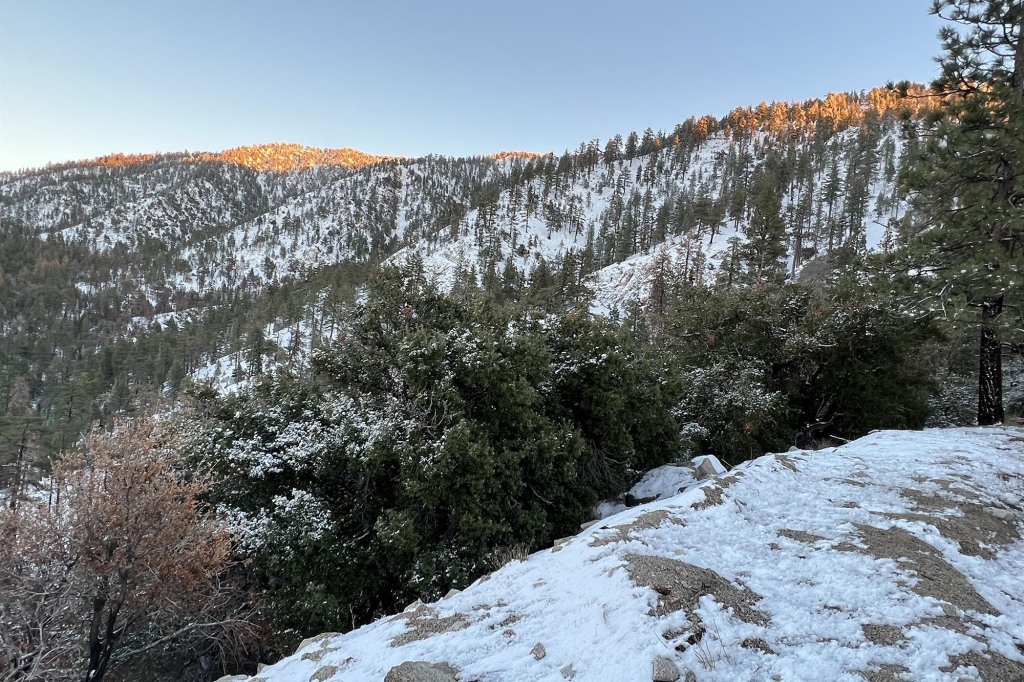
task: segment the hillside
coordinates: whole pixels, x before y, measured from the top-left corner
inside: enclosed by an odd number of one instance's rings
[[[433,604],[419,604],[342,636],[326,634],[304,642],[292,656],[262,670],[251,682],[450,680],[489,682],[618,680],[622,682],[660,680],[1024,680],[1024,539],[1024,431],[1001,428],[876,433],[839,448],[763,456],[693,489],[610,516],[576,536],[484,577],[465,590]]]
[[[0,176],[0,407],[0,458],[43,461],[75,439],[87,424],[174,398],[194,380],[227,387],[248,383],[279,367],[302,367],[312,350],[331,340],[376,264],[422,263],[425,276],[458,293],[483,288],[507,300],[525,300],[551,311],[588,308],[596,314],[623,317],[645,311],[661,312],[680,290],[694,285],[727,288],[769,275],[774,280],[823,279],[841,262],[890,247],[906,207],[895,180],[916,153],[916,143],[905,139],[902,128],[926,105],[881,88],[799,102],[740,107],[725,116],[688,119],[669,131],[646,130],[590,141],[560,155],[513,152],[468,158],[383,158],[349,150],[320,150],[291,145],[262,145],[219,152],[114,156]]]

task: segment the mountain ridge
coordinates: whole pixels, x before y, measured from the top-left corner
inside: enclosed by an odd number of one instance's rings
[[[667,294],[689,285],[724,286],[750,275],[753,248],[772,247],[771,276],[795,279],[808,261],[827,274],[836,255],[890,248],[906,208],[897,183],[898,172],[916,154],[916,142],[903,136],[903,128],[926,110],[928,99],[903,99],[891,88],[798,102],[739,107],[723,117],[694,117],[666,132],[642,131],[584,143],[561,155],[515,152],[473,157],[366,157],[374,162],[357,166],[315,164],[331,157],[299,145],[253,146],[228,155],[256,167],[180,155],[132,157],[131,163],[68,167],[5,176],[0,185],[0,235],[9,247],[0,262],[0,305],[11,346],[36,349],[12,356],[10,375],[25,378],[32,408],[54,423],[70,421],[67,400],[93,419],[115,408],[134,388],[175,396],[187,377],[208,377],[228,365],[234,379],[251,379],[282,361],[296,362],[325,338],[342,300],[354,305],[367,273],[376,264],[422,263],[425,274],[450,290],[486,288],[506,298],[541,301],[552,310],[588,307],[593,313],[624,315],[662,307]],[[148,360],[131,359],[123,368],[80,344],[95,349],[145,333],[166,350]],[[88,401],[56,394],[54,356],[74,375],[95,361],[103,366],[88,373]],[[261,151],[281,151],[288,171],[269,170]],[[270,335],[287,343],[256,363],[238,360],[258,357]],[[0,390],[14,390],[12,378]]]

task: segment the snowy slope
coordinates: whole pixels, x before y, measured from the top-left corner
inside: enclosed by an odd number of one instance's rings
[[[691,209],[702,201],[722,204],[735,184],[746,186],[764,165],[779,162],[769,151],[813,164],[809,177],[795,177],[783,190],[781,213],[787,223],[788,268],[797,271],[808,256],[796,254],[798,248],[819,256],[846,244],[861,252],[881,249],[887,241],[889,223],[906,212],[896,187],[896,172],[906,147],[896,122],[883,123],[877,133],[854,127],[842,131],[823,142],[810,136],[795,144],[763,132],[740,138],[716,132],[690,151],[665,150],[632,158],[586,162],[568,172],[546,173],[503,189],[493,205],[469,211],[447,240],[413,242],[395,254],[389,262],[404,263],[414,252],[422,257],[428,273],[444,285],[450,287],[457,273],[471,267],[481,274],[494,262],[499,273],[509,260],[525,282],[541,258],[552,263],[587,252],[599,265],[587,281],[594,294],[593,312],[601,313],[642,302],[649,296],[652,272],[659,257],[667,257],[672,270],[686,279],[712,281],[731,247],[746,240],[753,200],[733,218],[724,214],[706,224],[676,232],[671,225],[673,207]],[[741,173],[736,173],[736,158],[748,159]]]
[[[449,664],[463,682],[590,681],[649,682],[653,665],[699,680],[1014,680],[1024,675],[1024,432],[1007,428],[876,433],[838,449],[765,456],[681,494],[618,513],[557,546],[508,565],[449,598],[386,618],[343,636],[326,635],[304,644],[294,655],[262,670],[252,682],[381,681],[394,666],[411,661]]]

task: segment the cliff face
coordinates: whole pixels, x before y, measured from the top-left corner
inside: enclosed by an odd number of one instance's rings
[[[764,456],[682,493],[608,517],[553,548],[510,563],[461,592],[433,604],[419,604],[346,635],[326,635],[304,642],[294,655],[262,670],[252,682],[294,682],[312,680],[614,680],[618,681],[780,679],[788,680],[1019,679],[1024,673],[1024,539],[1024,431],[1012,427],[911,432],[879,432],[837,449]]]

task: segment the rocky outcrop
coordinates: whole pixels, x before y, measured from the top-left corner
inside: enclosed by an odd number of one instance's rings
[[[458,682],[457,670],[446,664],[433,664],[423,661],[409,661],[393,667],[387,674],[383,682]]]

